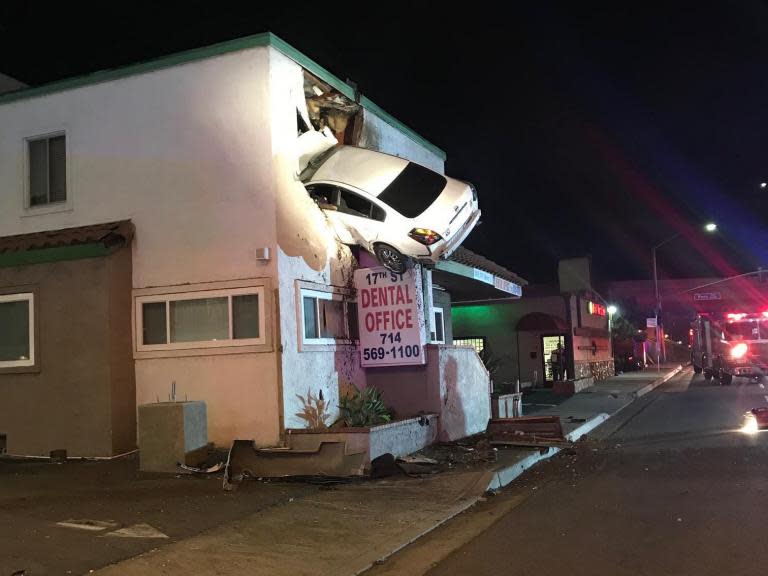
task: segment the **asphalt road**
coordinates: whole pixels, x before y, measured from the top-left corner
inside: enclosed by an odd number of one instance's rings
[[[429,570],[430,576],[457,575],[663,575],[735,575],[766,574],[768,548],[768,431],[750,437],[738,431],[745,410],[768,403],[768,386],[736,380],[732,387],[722,387],[685,372],[615,416],[588,442],[529,472],[496,500],[499,504],[514,497],[519,502],[489,528]]]

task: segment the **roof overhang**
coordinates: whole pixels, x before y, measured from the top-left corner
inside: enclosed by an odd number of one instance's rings
[[[519,299],[522,294],[522,286],[516,283],[479,268],[450,260],[445,261],[441,260],[437,264],[432,273],[433,283],[445,288],[452,295],[452,301],[457,303],[478,301],[508,299]]]

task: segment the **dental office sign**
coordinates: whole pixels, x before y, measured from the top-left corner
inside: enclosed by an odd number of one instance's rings
[[[357,269],[354,277],[357,294],[358,317],[360,341],[361,365],[365,367],[411,365],[425,364],[421,327],[417,304],[417,284],[412,268],[401,274],[391,272],[383,267]]]

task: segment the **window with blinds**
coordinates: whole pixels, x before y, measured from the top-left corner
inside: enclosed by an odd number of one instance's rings
[[[66,144],[65,135],[61,134],[54,136],[28,140],[29,192],[29,206],[34,207],[67,202],[66,179]]]

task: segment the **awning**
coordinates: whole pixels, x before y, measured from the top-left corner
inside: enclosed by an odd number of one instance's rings
[[[533,312],[522,317],[518,322],[516,327],[517,331],[539,332],[538,331],[544,332],[548,331],[555,332],[568,332],[569,328],[567,322],[563,319],[549,314],[538,312]]]
[[[442,287],[451,293],[452,299],[454,303],[490,300],[515,299],[520,298],[522,294],[522,287],[528,283],[517,275],[503,267],[463,247],[459,247],[448,260],[439,261],[432,273],[433,283]]]
[[[54,230],[10,236],[0,237],[0,267],[24,265],[46,262],[104,256],[129,243],[133,237],[134,228],[130,219],[93,225]]]

